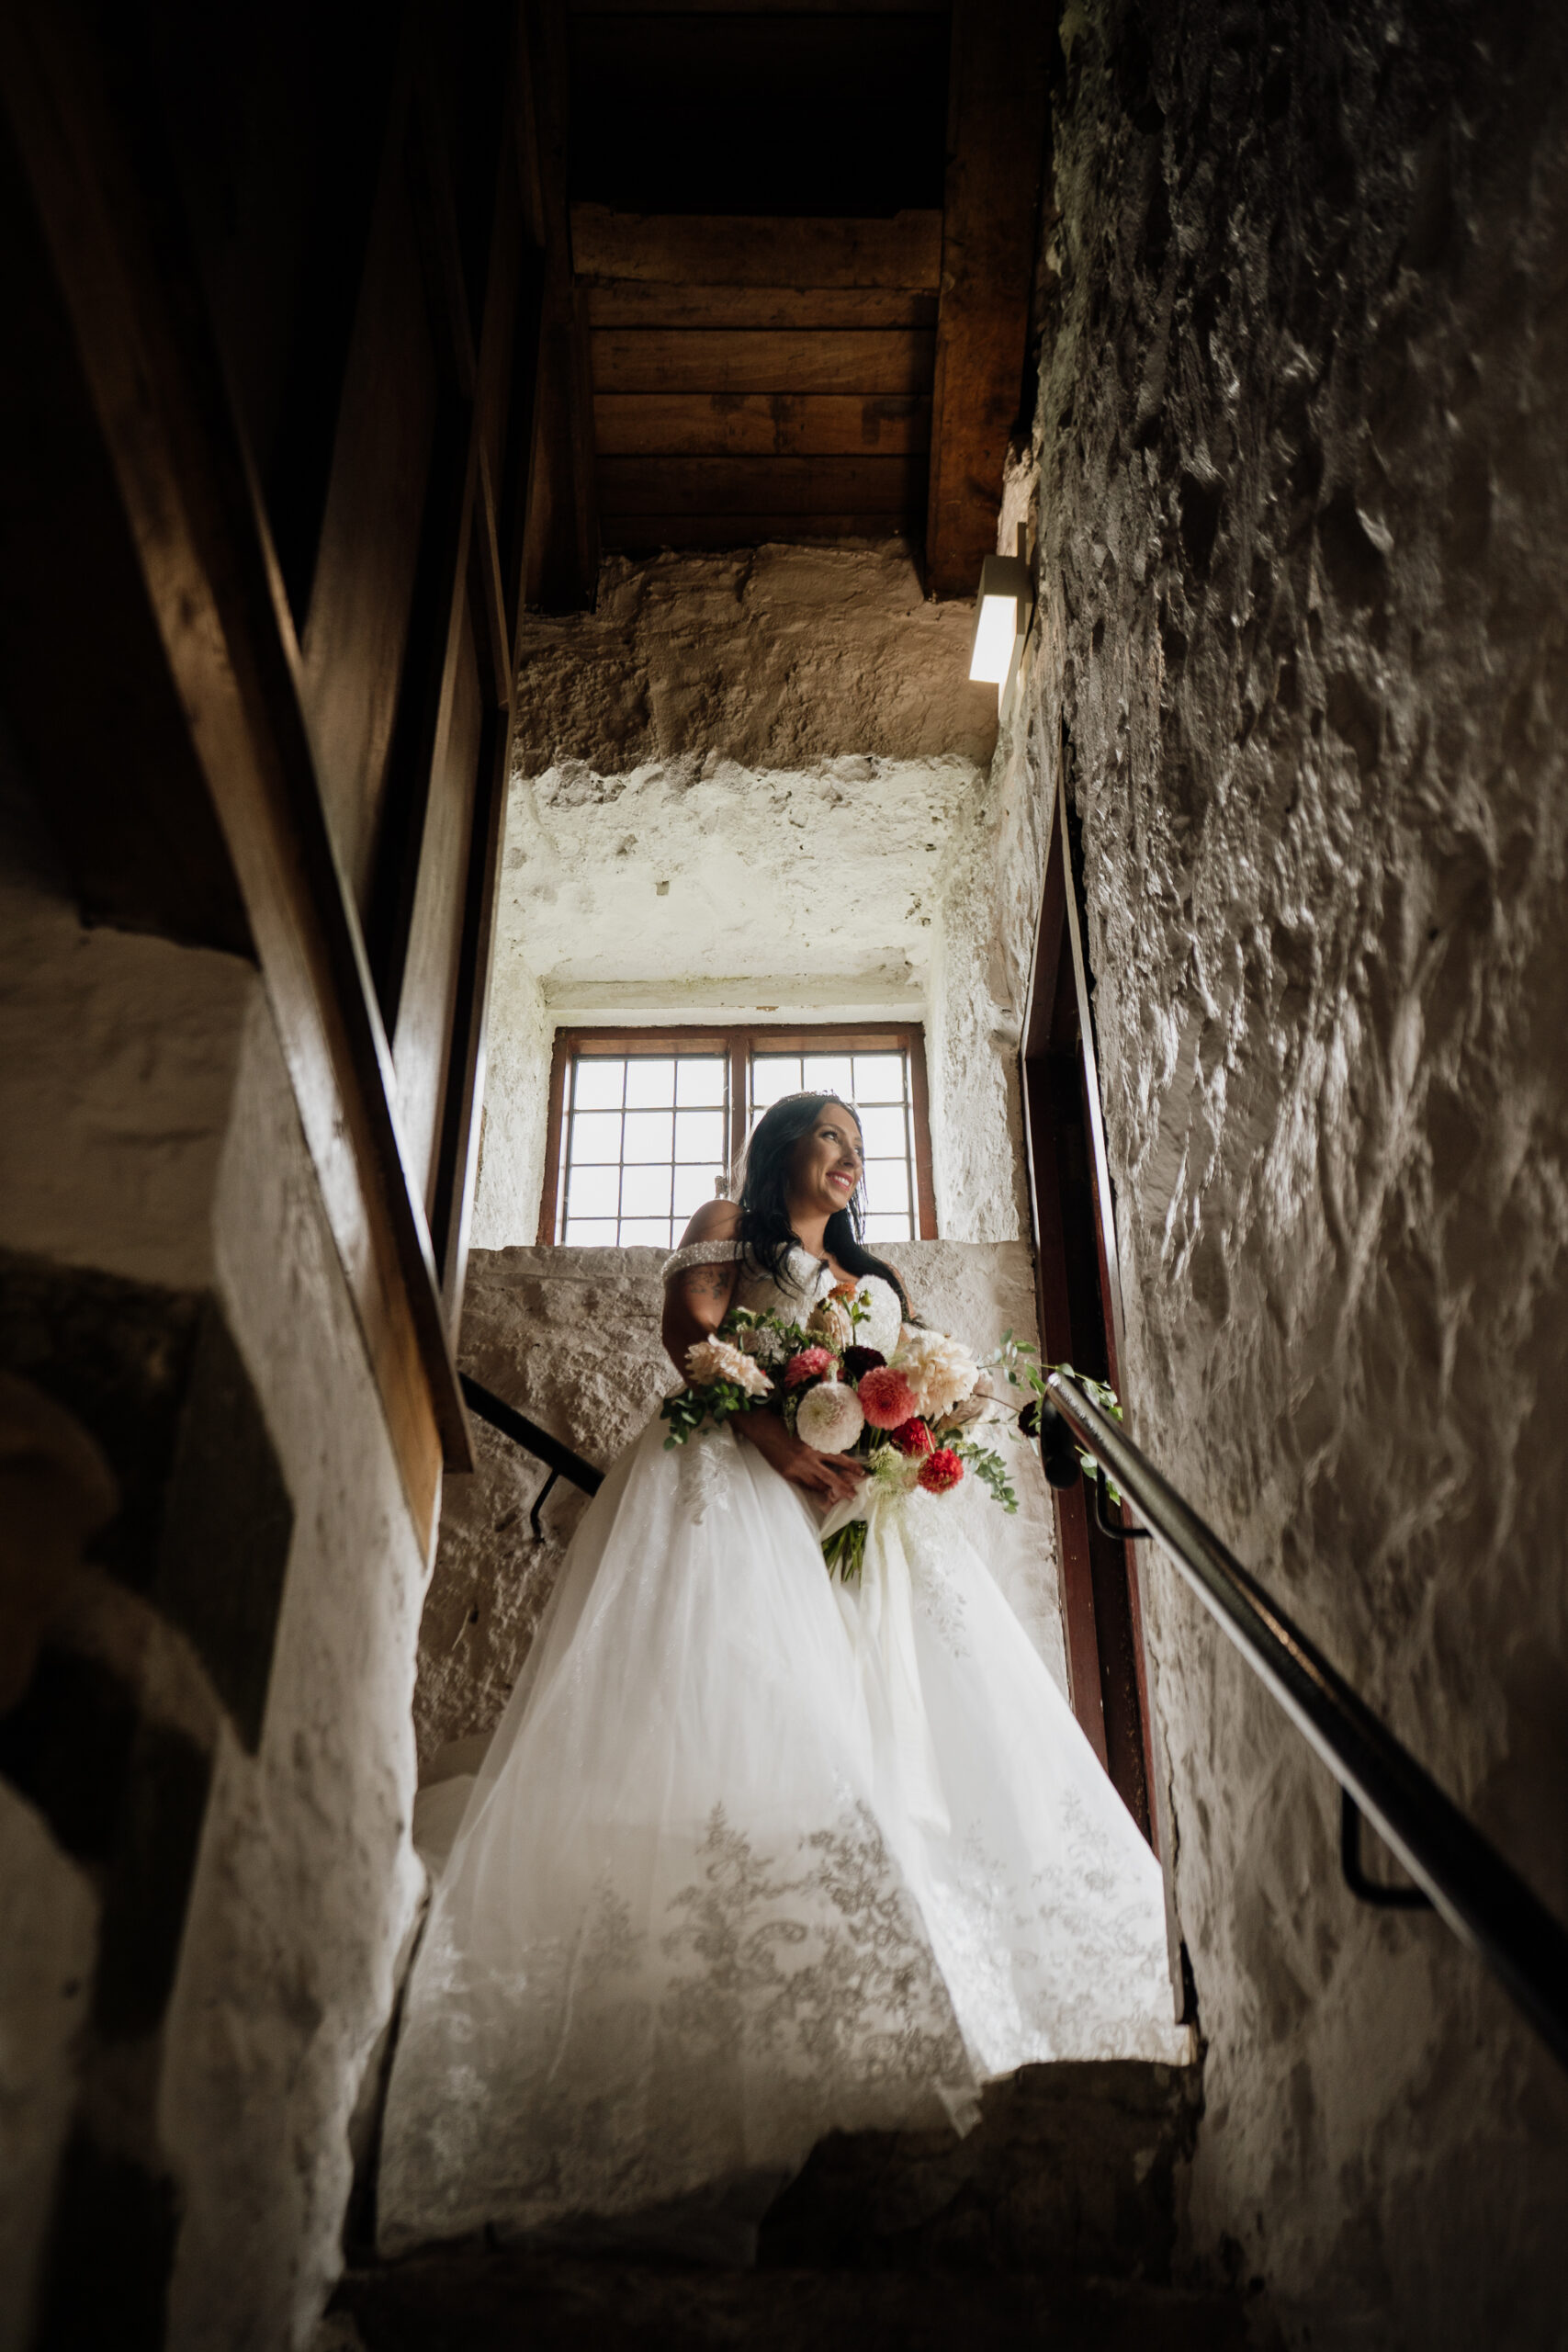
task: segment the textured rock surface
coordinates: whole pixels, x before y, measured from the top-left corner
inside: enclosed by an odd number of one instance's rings
[[[250,1024],[213,1216],[220,1294],[266,1408],[295,1507],[295,1528],[260,1752],[247,1757],[226,1728],[220,1741],[166,2038],[161,2132],[181,2178],[184,2215],[170,2303],[170,2352],[222,2352],[304,2342],[341,2261],[341,2228],[351,2177],[350,2122],[362,2075],[393,1999],[395,1965],[423,1882],[408,1838],[415,1770],[410,1718],[413,1659],[425,1572],[270,1020],[258,1000]]]
[[[0,1886],[5,1888],[6,1930],[0,1940],[0,2173],[6,2189],[0,2200],[0,2348],[20,2352],[28,2340],[36,2278],[60,2155],[70,2123],[77,2078],[72,2045],[83,2028],[96,1954],[99,1905],[86,1875],[60,1850],[40,1816],[7,1786],[0,1783]]]
[[[1070,7],[1055,146],[1059,290],[1038,408],[1043,639],[1022,771],[1046,790],[1065,718],[1083,830],[1106,1111],[1129,1297],[1129,1388],[1140,1436],[1563,1918],[1568,1917],[1563,1271],[1568,1216],[1566,688],[1568,138],[1561,11],[1328,7]],[[1174,1780],[1180,1910],[1210,2046],[1190,2222],[1206,2257],[1265,2275],[1295,2338],[1388,2347],[1561,2343],[1560,2222],[1568,2200],[1568,2086],[1487,1977],[1439,1924],[1359,1912],[1337,1882],[1332,1785],[1172,1579],[1156,1567],[1145,1586]],[[994,955],[1020,979],[1028,929],[1004,901]]]
[[[470,2352],[513,2343],[657,2346],[866,2347],[1051,2346],[1055,2350],[1224,2352],[1244,2341],[1243,2312],[1231,2299],[1191,2298],[1165,2290],[1174,2234],[1175,2177],[1190,2147],[1199,2105],[1195,2079],[1168,2067],[1126,2063],[1031,2067],[987,2090],[980,2124],[962,2142],[950,2132],[832,2136],[763,2221],[757,2270],[750,2274],[604,2262],[549,2261],[470,2247],[446,2249],[345,2279],[333,2315],[360,2331],[346,2340],[323,2335],[314,2352],[430,2352],[447,2345]]]
[[[606,563],[593,616],[529,622],[519,685],[524,748],[509,799],[475,1243],[488,1249],[533,1241],[537,1230],[550,1044],[557,1023],[927,1018],[954,842],[967,834],[996,733],[992,691],[966,682],[970,616],[962,606],[923,605],[907,552],[886,548],[770,548],[748,556],[661,556],[643,564]]]
[[[475,1252],[470,1260],[461,1345],[463,1368],[593,1462],[605,1464],[638,1432],[675,1380],[659,1340],[661,1250],[555,1249]],[[476,1422],[480,1470],[446,1480],[439,1549],[421,1632],[416,1722],[422,1762],[430,1763],[446,1744],[489,1730],[502,1712],[585,1499],[560,1483],[543,1510],[544,1543],[533,1540],[527,1512],[545,1478],[541,1466],[484,1424]],[[1035,1339],[1032,1263],[1026,1244],[980,1248],[947,1243],[907,1243],[891,1252],[922,1318],[987,1349],[1008,1329],[1032,1345]],[[1032,1449],[1008,1449],[1021,1510],[1010,1518],[976,1489],[952,1498],[1057,1681],[1065,1690],[1066,1668],[1055,1589],[1053,1529],[1045,1485]]]
[[[580,620],[530,616],[523,640],[521,760],[525,774],[538,775],[566,760],[609,776],[691,753],[756,769],[793,769],[854,752],[894,762],[954,755],[983,768],[996,736],[994,697],[967,682],[972,617],[962,605],[926,605],[908,550],[897,543],[860,548],[776,546],[717,556],[667,553],[642,564],[614,558],[604,565],[595,613]]]
[[[35,1765],[47,1802],[35,1810],[0,1783],[0,2344],[19,2346],[51,2226],[67,2247],[53,2270],[59,2342],[160,2341],[195,2352],[258,2352],[306,2342],[340,2259],[352,2110],[368,2052],[389,2010],[397,1951],[421,1883],[406,1834],[415,1780],[410,1710],[424,1568],[258,978],[239,959],[82,925],[28,820],[0,803],[0,1178],[7,1359],[74,1393],[118,1472],[126,1503],[51,1630],[42,1701],[5,1719],[6,1769]],[[187,1458],[171,1471],[176,1431],[245,1435],[229,1411],[235,1345],[288,1490],[280,1525],[293,1533],[270,1666],[271,1612],[241,1605],[227,1629],[254,1669],[230,1688],[211,1631],[254,1560],[242,1541],[199,1545],[199,1517],[177,1529],[165,1507],[202,1483]],[[254,1463],[209,1444],[211,1486],[249,1492]],[[219,1369],[208,1416],[181,1417],[190,1365]],[[167,1570],[177,1556],[193,1608],[173,1611]],[[29,1723],[67,1747],[28,1756]],[[89,2324],[59,2319],[60,2300],[93,2306]]]

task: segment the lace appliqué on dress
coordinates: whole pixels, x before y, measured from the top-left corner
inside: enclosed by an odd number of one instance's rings
[[[959,2026],[916,1911],[867,1806],[849,1800],[835,1821],[762,1845],[716,1805],[677,1859],[676,1840],[641,1856],[635,1913],[610,1871],[593,1882],[567,1933],[519,1944],[501,1969],[474,1964],[437,1898],[400,2054],[383,2209],[395,2215],[387,2241],[457,2233],[484,2219],[524,2229],[561,2215],[627,2213],[761,2166],[792,2171],[824,2132],[969,2121],[976,2086]]]

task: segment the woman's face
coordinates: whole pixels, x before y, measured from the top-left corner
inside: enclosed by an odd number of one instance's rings
[[[861,1130],[853,1114],[842,1103],[828,1102],[793,1148],[789,1170],[789,1196],[792,1208],[802,1214],[831,1215],[847,1206],[863,1173]]]

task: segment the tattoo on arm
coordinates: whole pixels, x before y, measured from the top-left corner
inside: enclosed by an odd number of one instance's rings
[[[685,1276],[685,1286],[689,1298],[728,1299],[733,1278],[731,1273],[716,1268],[694,1272]]]

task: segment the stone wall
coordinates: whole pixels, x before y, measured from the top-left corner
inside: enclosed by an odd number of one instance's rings
[[[522,1248],[472,1254],[460,1347],[463,1368],[595,1463],[605,1464],[637,1433],[676,1379],[660,1343],[661,1250]],[[481,1422],[475,1425],[481,1466],[476,1475],[446,1479],[439,1548],[421,1634],[416,1721],[422,1764],[427,1770],[448,1745],[489,1733],[505,1705],[585,1500],[559,1484],[542,1510],[543,1543],[532,1538],[527,1512],[545,1477],[539,1464]],[[983,1247],[921,1241],[891,1250],[921,1318],[987,1350],[1007,1330],[1035,1344],[1032,1255],[1024,1243]],[[1066,1684],[1048,1494],[1032,1448],[1009,1449],[1021,1510],[1010,1518],[977,1492],[953,1498],[1061,1688]]]
[[[1032,437],[1040,474],[1042,636],[1016,769],[1043,804],[1065,726],[1083,841],[1105,1107],[1128,1298],[1128,1387],[1139,1436],[1551,1905],[1568,1919],[1567,1468],[1560,1434],[1568,1378],[1568,934],[1561,916],[1568,841],[1568,450],[1562,422],[1568,380],[1568,23],[1551,8],[1332,7],[1318,0],[1148,8],[1100,0],[1066,11],[1055,131],[1055,304]],[[1568,2202],[1568,2085],[1487,1975],[1439,1922],[1359,1910],[1338,1881],[1334,1786],[1166,1569],[1152,1566],[1145,1592],[1172,1770],[1179,1906],[1209,2050],[1190,2217],[1201,2258],[1266,2288],[1292,2341],[1432,2347],[1561,2343],[1561,2217]],[[991,938],[1001,1001],[1021,993],[1028,923],[1008,901]]]
[[[538,1229],[550,1048],[558,1024],[931,1021],[954,845],[970,842],[996,733],[994,692],[966,680],[971,616],[962,606],[925,605],[907,548],[893,543],[607,560],[594,614],[528,620],[522,644],[518,766],[510,788],[494,969],[491,1049],[474,1238],[481,1249],[532,1243]],[[1017,1235],[1005,1112],[987,1182],[1003,1181],[1008,1213],[998,1217],[966,1196],[971,1155],[960,1152],[952,1182],[936,1143],[943,1230],[963,1238]],[[983,905],[986,861],[965,848],[964,867]],[[962,954],[953,962],[961,989],[972,978]],[[964,1049],[970,1034],[961,1012],[953,1051]]]
[[[306,2344],[340,2256],[353,2116],[420,1883],[407,1836],[415,1778],[410,1709],[424,1569],[258,978],[240,959],[82,925],[13,775],[0,775],[0,1362],[3,1639],[9,1704],[0,1715],[0,2346],[26,2346],[41,2316],[48,2341],[264,2352]],[[16,1408],[31,1396],[89,1442],[119,1506],[79,1558],[41,1510],[16,1524]],[[42,1648],[12,1691],[17,1578],[36,1584]]]

